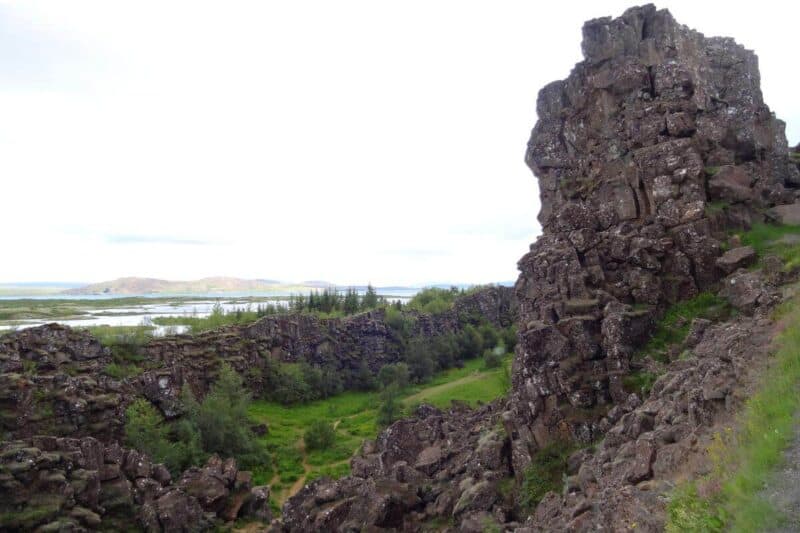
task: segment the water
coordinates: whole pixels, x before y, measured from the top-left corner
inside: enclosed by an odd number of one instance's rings
[[[166,333],[181,333],[186,331],[187,326],[159,326],[152,324],[152,320],[161,317],[205,317],[211,314],[214,307],[218,305],[226,312],[249,308],[254,311],[260,303],[288,307],[289,298],[255,299],[252,294],[234,295],[227,294],[225,299],[210,299],[213,295],[192,295],[197,299],[153,302],[108,308],[88,308],[83,311],[87,314],[79,318],[54,320],[59,323],[75,328],[80,328],[105,325],[110,326],[154,326],[154,335],[162,335]],[[45,297],[30,297],[35,299],[84,300],[88,302],[116,298],[120,296],[93,295],[67,296],[63,295],[53,295]],[[12,324],[0,324],[0,330],[30,328],[55,321],[53,320],[30,319],[16,322]],[[387,300],[406,302],[410,299],[409,295],[392,294],[386,296]],[[163,299],[168,296],[162,295],[137,295],[131,297],[144,298],[153,297]],[[0,297],[0,299],[11,300],[20,298]],[[245,297],[254,299],[243,301]]]

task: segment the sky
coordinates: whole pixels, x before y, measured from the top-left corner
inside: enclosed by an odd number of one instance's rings
[[[0,0],[0,224],[3,229],[0,282],[57,280],[95,282],[129,275],[181,280],[218,275],[298,281],[314,279],[343,284],[485,283],[517,279],[516,263],[541,231],[536,220],[539,204],[536,181],[522,160],[534,120],[537,90],[552,80],[565,78],[580,58],[581,23],[596,16],[620,15],[632,2],[415,0],[206,2]],[[670,9],[678,21],[709,35],[730,35],[759,55],[764,99],[787,124],[790,143],[800,143],[800,107],[794,42],[800,2],[702,2],[694,0],[656,2]]]

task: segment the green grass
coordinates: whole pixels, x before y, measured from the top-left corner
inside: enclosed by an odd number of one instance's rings
[[[667,531],[760,531],[780,522],[781,518],[768,502],[759,496],[766,482],[783,460],[783,453],[792,440],[800,403],[800,302],[796,298],[782,309],[787,326],[777,339],[778,349],[761,379],[759,388],[748,400],[733,429],[717,436],[709,452],[712,463],[712,474],[700,481],[708,487],[719,487],[712,491],[698,491],[696,486],[689,484],[676,490],[669,504]]]
[[[269,424],[269,432],[263,438],[272,455],[274,464],[254,471],[254,481],[259,484],[270,483],[276,506],[282,504],[298,479],[306,482],[324,476],[339,478],[350,473],[349,460],[366,439],[376,438],[379,430],[377,423],[377,408],[380,402],[378,393],[349,391],[330,398],[302,405],[288,406],[266,401],[253,401],[249,413],[253,420]],[[408,408],[419,403],[429,403],[441,408],[447,407],[455,400],[475,405],[479,402],[488,402],[502,396],[508,389],[507,373],[504,368],[485,370],[481,359],[474,359],[466,362],[463,368],[442,372],[426,384],[410,386],[402,392],[401,402]],[[333,446],[325,450],[306,451],[303,441],[304,432],[313,422],[321,420],[336,426],[336,440]]]
[[[642,397],[647,397],[659,375],[655,373],[647,371],[639,371],[626,375],[623,379],[623,386],[626,392],[639,394]]]
[[[783,260],[785,269],[789,270],[800,265],[800,226],[784,225],[756,224],[748,231],[740,234],[742,244],[752,246],[761,258],[768,254],[775,254]]]
[[[728,317],[732,312],[730,307],[724,299],[710,292],[703,292],[692,298],[672,305],[657,324],[653,335],[639,352],[637,358],[649,356],[656,360],[663,362],[667,361],[667,349],[672,345],[683,342],[688,334],[692,319],[703,318],[718,320]]]

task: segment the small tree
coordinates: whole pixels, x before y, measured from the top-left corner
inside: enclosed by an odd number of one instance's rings
[[[348,315],[357,313],[359,309],[359,297],[357,291],[353,288],[349,288],[346,293],[344,298],[343,305],[343,311]]]
[[[412,380],[418,383],[426,382],[431,377],[435,370],[436,366],[429,344],[422,338],[416,337],[409,342],[404,355],[405,361],[408,365]]]
[[[367,310],[373,309],[377,307],[379,303],[379,299],[376,291],[372,285],[368,283],[367,289],[362,299],[361,305],[362,309]]]
[[[476,327],[471,324],[467,324],[458,335],[457,340],[459,355],[463,359],[471,359],[479,356],[483,348],[483,340]]]
[[[499,341],[499,335],[497,329],[490,324],[486,323],[479,326],[479,332],[482,338],[484,348],[492,348],[496,346]]]
[[[410,378],[409,368],[407,364],[401,362],[397,363],[384,365],[380,370],[378,374],[378,380],[383,388],[386,388],[394,384],[400,391],[408,385]]]
[[[330,448],[335,442],[335,431],[332,425],[323,420],[317,420],[307,429],[304,435],[304,441],[307,450],[325,450]]]
[[[380,427],[386,427],[398,419],[403,415],[403,410],[401,402],[399,400],[399,390],[396,385],[392,384],[381,392],[381,404],[378,409],[377,422]]]
[[[129,405],[126,411],[125,440],[129,446],[146,453],[158,461],[162,460],[169,445],[168,435],[170,430],[163,422],[162,418],[150,402],[144,399],[138,399]]]
[[[243,465],[251,465],[265,459],[266,454],[253,431],[247,413],[251,397],[244,386],[241,376],[227,364],[223,363],[217,379],[201,404],[186,397],[188,418],[198,431],[203,450],[209,453],[217,453],[224,457],[236,457]]]

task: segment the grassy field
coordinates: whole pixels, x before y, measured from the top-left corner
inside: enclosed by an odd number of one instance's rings
[[[269,432],[264,438],[274,458],[273,468],[254,472],[256,483],[268,483],[272,486],[273,506],[277,507],[309,481],[321,476],[340,477],[349,474],[349,460],[365,439],[375,438],[378,432],[376,421],[379,400],[377,392],[348,392],[325,400],[291,407],[264,401],[253,402],[250,413],[253,420],[269,424]],[[422,402],[445,408],[454,400],[465,401],[472,405],[493,400],[505,394],[508,388],[506,367],[511,361],[507,358],[503,367],[486,371],[482,358],[468,361],[463,368],[443,372],[426,384],[407,388],[403,393],[402,403],[409,410]],[[336,428],[336,441],[329,450],[306,451],[303,440],[304,431],[316,420],[325,420]]]

